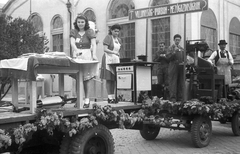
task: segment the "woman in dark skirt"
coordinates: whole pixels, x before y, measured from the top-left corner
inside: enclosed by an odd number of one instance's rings
[[[116,79],[113,68],[108,64],[115,63],[119,63],[120,61],[120,54],[122,58],[123,53],[122,48],[122,44],[121,40],[118,36],[120,32],[121,28],[119,24],[114,24],[116,25],[111,26],[109,33],[105,38],[103,42],[104,48],[104,54],[102,60],[102,64],[100,78],[106,80],[106,87],[108,95],[108,103],[117,103],[115,96],[116,80]]]

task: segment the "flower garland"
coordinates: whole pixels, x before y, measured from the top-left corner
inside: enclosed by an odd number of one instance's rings
[[[42,109],[37,111],[36,121],[32,124],[28,123],[20,126],[14,129],[14,131],[8,130],[9,131],[0,129],[0,150],[4,150],[11,146],[13,140],[18,146],[18,150],[21,151],[23,144],[27,141],[31,139],[33,133],[39,130],[47,130],[49,135],[53,135],[54,130],[58,130],[69,135],[70,137],[76,134],[95,126],[102,122],[107,123],[113,123],[118,125],[121,129],[127,128],[131,128],[137,123],[143,123],[148,122],[156,124],[162,126],[170,126],[174,124],[178,125],[183,124],[181,121],[175,121],[172,117],[164,116],[160,116],[159,112],[160,113],[165,112],[170,114],[181,115],[195,115],[193,114],[207,115],[211,116],[215,118],[224,118],[231,117],[233,113],[240,110],[240,106],[239,102],[229,102],[224,99],[220,100],[219,103],[214,103],[210,100],[206,101],[206,100],[203,101],[194,99],[186,102],[185,103],[179,102],[174,103],[170,101],[160,99],[155,96],[152,100],[146,97],[144,97],[142,108],[136,112],[126,113],[123,109],[117,110],[113,108],[109,105],[102,107],[96,104],[93,104],[93,113],[79,120],[76,118],[64,118],[62,112],[54,112],[50,110]],[[210,98],[203,98],[208,99]]]
[[[156,97],[155,96],[151,102],[145,100],[145,104],[143,104],[143,108],[146,115],[144,119],[145,122],[162,126],[170,126],[174,124],[181,125],[179,124],[187,125],[186,121],[185,121],[181,119],[178,121],[174,121],[172,117],[165,116],[167,115],[165,114],[160,114],[163,113],[167,113],[181,116],[182,115],[198,115],[211,116],[213,120],[214,119],[218,120],[225,119],[232,117],[233,113],[237,111],[240,113],[240,101],[234,101],[230,102],[226,99],[221,99],[218,103],[214,103],[211,97],[203,97],[199,99],[201,100],[195,99],[194,99],[187,101],[183,103],[182,102],[178,102],[174,103],[168,100],[163,100]]]
[[[12,142],[12,140],[10,134],[4,130],[0,129],[0,147],[3,148],[1,147],[6,148],[10,146],[11,146]]]
[[[173,114],[190,115],[196,114],[203,115],[214,115],[214,116],[219,118],[224,117],[231,117],[234,112],[238,110],[240,110],[240,101],[234,101],[230,102],[225,99],[221,99],[218,103],[214,103],[210,104],[197,99],[193,99],[185,102],[178,102],[174,103],[168,100],[163,100],[156,97],[154,97],[151,103],[147,103],[143,104],[143,109],[147,110],[148,114],[156,114],[158,110],[159,111],[166,111],[169,113]],[[211,100],[210,100],[206,102],[211,102]]]

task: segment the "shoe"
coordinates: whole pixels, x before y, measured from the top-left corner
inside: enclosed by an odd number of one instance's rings
[[[88,101],[85,100],[83,107],[84,108],[89,108],[90,104],[90,99],[87,99]]]
[[[116,103],[115,99],[109,99],[108,97],[108,103],[111,104],[116,104]]]
[[[112,104],[112,99],[109,99],[108,97],[108,103],[111,104]]]
[[[108,99],[108,103],[111,104],[117,104],[119,102],[115,99]]]

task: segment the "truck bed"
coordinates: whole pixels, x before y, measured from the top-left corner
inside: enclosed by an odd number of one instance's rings
[[[133,102],[120,102],[116,104],[108,104],[107,101],[100,101],[98,102],[91,102],[90,108],[84,109],[76,109],[74,106],[74,104],[66,104],[62,107],[58,108],[49,108],[54,112],[62,112],[64,116],[72,116],[77,115],[81,117],[81,116],[85,116],[88,114],[93,112],[92,104],[96,103],[97,105],[101,105],[102,107],[106,105],[110,105],[115,109],[132,110],[141,108],[141,104],[137,104],[136,106]],[[36,114],[29,113],[31,112],[29,111],[23,111],[19,113],[11,112],[1,112],[0,115],[0,125],[11,123],[16,123],[30,121],[35,119]]]

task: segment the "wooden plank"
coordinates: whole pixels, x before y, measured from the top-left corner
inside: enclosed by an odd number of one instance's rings
[[[78,72],[79,70],[78,71],[77,67],[64,67],[48,66],[38,66],[36,69],[37,73],[40,74],[62,74],[60,73],[69,74],[74,74]]]
[[[11,112],[7,112],[5,113],[1,113],[0,116],[0,125],[6,124],[9,123],[23,122],[24,121],[35,120],[35,117],[36,115],[28,113],[17,113]]]
[[[58,82],[59,86],[59,94],[60,96],[64,96],[64,74],[58,74],[59,78],[59,84]]]
[[[0,114],[0,125],[6,124],[8,123],[23,122],[31,120],[35,120],[36,116],[35,112],[33,115],[30,111],[24,111],[20,113],[8,112],[4,112]],[[81,116],[85,116],[88,114],[93,112],[94,111],[91,104],[89,109],[78,109],[74,107],[74,104],[66,104],[64,107],[60,108],[50,109],[54,112],[62,112],[64,116],[74,116],[76,115]],[[117,110],[121,109],[126,110],[138,110],[142,107],[140,103],[136,105],[135,106],[133,102],[120,102],[117,104],[108,104],[107,101],[102,102],[101,100],[101,102],[97,102],[95,103],[102,106],[102,107],[106,105],[111,105],[112,107],[113,108]]]

